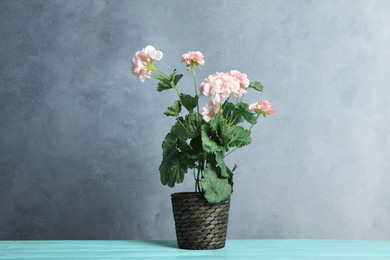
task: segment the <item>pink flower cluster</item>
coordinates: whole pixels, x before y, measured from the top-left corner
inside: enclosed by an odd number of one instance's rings
[[[144,82],[146,78],[150,78],[151,70],[153,66],[152,64],[157,60],[161,60],[163,54],[161,51],[157,51],[153,46],[149,45],[143,49],[141,50],[143,51],[137,51],[134,58],[132,60],[132,66],[131,70],[134,75],[141,81]]]
[[[261,100],[261,102],[254,103],[250,105],[249,106],[249,110],[253,112],[256,112],[257,114],[264,113],[268,115],[271,115],[276,113],[277,112],[273,109],[274,107],[266,100]]]
[[[230,73],[224,73],[218,72],[212,75],[211,75],[202,82],[199,87],[200,95],[206,96],[214,99],[216,103],[223,104],[230,94],[233,94],[233,97],[237,97],[242,96],[242,94],[246,93],[246,89],[249,85],[249,81],[246,74],[243,74],[233,69]]]
[[[187,71],[191,71],[191,66],[204,65],[205,63],[205,61],[203,59],[204,56],[203,55],[200,51],[192,52],[191,51],[182,55],[181,62],[185,62],[187,65]]]
[[[207,122],[214,118],[216,111],[220,111],[220,106],[225,102],[228,97],[232,94],[234,98],[240,97],[245,93],[250,83],[246,75],[236,70],[233,70],[229,73],[224,73],[218,72],[212,75],[211,75],[202,82],[199,87],[200,95],[210,97],[208,104],[215,104],[212,106],[205,105],[207,106],[203,108],[203,117]],[[216,105],[218,105],[218,110],[215,110]]]
[[[204,65],[203,54],[199,51],[190,51],[188,52],[183,54],[183,56],[181,56],[181,62],[185,62],[187,65],[191,65],[191,63],[197,65]]]

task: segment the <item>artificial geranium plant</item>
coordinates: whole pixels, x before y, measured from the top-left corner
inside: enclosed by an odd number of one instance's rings
[[[216,73],[207,77],[199,86],[199,95],[197,85],[195,68],[205,64],[202,53],[198,51],[183,54],[181,61],[186,63],[186,70],[193,73],[195,88],[194,96],[178,92],[178,83],[184,74],[176,74],[176,68],[170,76],[156,68],[154,62],[162,59],[163,53],[149,45],[141,51],[137,51],[132,61],[132,73],[137,76],[140,81],[144,82],[146,78],[150,78],[151,72],[156,70],[159,74],[153,76],[158,82],[157,91],[174,90],[179,98],[163,113],[167,116],[175,118],[175,123],[172,127],[162,143],[163,157],[159,170],[162,184],[171,187],[183,182],[185,174],[192,168],[195,184],[195,192],[203,193],[205,198],[211,203],[217,203],[229,198],[233,190],[233,175],[237,165],[231,169],[226,166],[225,158],[238,148],[249,145],[251,141],[251,129],[257,122],[260,115],[271,115],[275,113],[270,103],[266,99],[250,105],[243,102],[243,97],[249,88],[258,91],[264,91],[261,82],[250,82],[245,74],[233,69],[230,73]],[[199,96],[205,96],[209,98],[202,110],[199,109]],[[248,130],[239,124],[246,121],[251,125]],[[182,115],[183,106],[187,110],[186,115]]]

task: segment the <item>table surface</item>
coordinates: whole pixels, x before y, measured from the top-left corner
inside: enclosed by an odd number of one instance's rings
[[[390,241],[346,240],[285,240],[227,240],[225,248],[214,250],[188,250],[178,249],[176,241],[172,240],[151,240],[147,241],[135,240],[62,240],[40,241],[0,241],[0,259],[103,259],[203,259],[242,259],[246,260],[251,259],[271,259],[275,260],[286,259],[292,260],[319,259],[349,259],[353,260],[368,259],[390,259]]]

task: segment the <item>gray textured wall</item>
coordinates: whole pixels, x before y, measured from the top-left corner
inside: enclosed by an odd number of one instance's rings
[[[206,65],[198,74],[199,82],[213,72],[237,69],[247,74],[250,80],[262,82],[266,86],[264,94],[247,96],[247,103],[263,99],[270,100],[277,111],[276,115],[263,120],[253,131],[253,144],[230,157],[229,165],[238,164],[229,225],[228,238],[321,238],[344,239],[390,239],[390,107],[390,1],[82,1],[12,1],[0,0],[0,239],[175,239],[170,200],[170,192],[192,190],[193,182],[190,173],[183,184],[171,189],[160,184],[158,169],[161,159],[161,142],[173,121],[161,114],[176,95],[172,92],[157,93],[154,78],[141,83],[130,72],[130,60],[136,51],[151,43],[165,54],[157,66],[168,73],[175,68],[185,75],[180,86],[182,92],[193,93],[192,79],[179,61],[181,55],[190,50],[200,50],[205,54]]]

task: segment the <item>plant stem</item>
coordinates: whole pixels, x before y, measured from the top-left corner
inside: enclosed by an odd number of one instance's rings
[[[236,150],[245,140],[250,134],[250,132],[252,128],[254,125],[255,124],[252,124],[248,131],[248,132],[241,142],[237,145],[234,149],[224,156],[225,159],[229,154],[230,154]],[[256,121],[260,115],[259,113],[256,118]]]
[[[173,83],[175,82],[170,83],[172,84],[172,86],[176,92],[179,98],[179,100],[182,104],[183,103],[182,100],[181,96],[177,89],[175,84]]]
[[[229,95],[229,96],[226,101],[225,101],[223,105],[224,105],[223,109],[225,109],[229,100],[231,95]]]
[[[243,99],[243,98],[245,94],[242,94],[242,96],[239,103],[240,104]]]
[[[170,77],[162,71],[154,67],[154,69],[151,69],[157,71],[161,73],[167,78]]]
[[[200,171],[198,171],[198,178],[196,184],[197,184],[197,188],[198,192],[201,192],[200,179]]]
[[[195,182],[195,192],[197,192],[197,180],[195,174],[195,168],[193,168],[193,174]]]
[[[201,177],[201,173],[204,165],[203,164],[203,157],[204,156],[200,155],[198,157],[198,171],[196,179],[196,183],[195,184],[197,189],[195,189],[199,191],[197,192],[201,192],[200,181]]]
[[[242,94],[240,101],[238,103],[238,97],[236,98],[236,102],[235,106],[237,107],[242,101],[245,94]],[[228,122],[229,126],[230,125],[237,119],[238,115],[233,119],[233,113],[232,116]]]
[[[197,91],[197,84],[196,79],[195,66],[192,66],[193,76],[194,76],[195,92],[195,98],[199,97],[198,96]],[[197,111],[199,114],[199,109],[198,98],[197,101]]]
[[[233,124],[238,117],[240,115],[237,115],[234,119],[229,121],[228,124],[231,125]],[[232,117],[231,120],[233,117],[232,115]]]
[[[223,109],[224,111],[227,105],[231,95],[230,94],[227,100],[226,100],[222,106],[222,112],[223,114]],[[229,114],[228,113],[225,119],[227,123],[228,122],[229,116]]]

